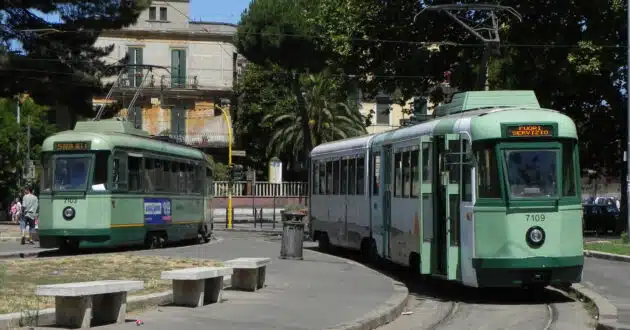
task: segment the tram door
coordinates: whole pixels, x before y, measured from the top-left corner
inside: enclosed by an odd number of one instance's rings
[[[444,265],[446,269],[446,275],[449,280],[454,280],[460,278],[460,190],[460,186],[463,155],[462,154],[462,141],[459,134],[446,134],[444,144],[445,151],[444,163],[441,186],[442,190],[441,202],[446,226],[446,241],[445,243],[446,257]]]
[[[418,206],[421,219],[420,225],[421,227],[421,274],[431,274],[436,260],[434,253],[436,249],[432,247],[434,239],[434,207],[433,202],[434,198],[434,194],[432,182],[434,182],[432,169],[433,159],[432,146],[433,136],[423,136],[420,138],[419,167],[419,191],[418,195],[420,201]]]
[[[383,235],[383,256],[386,258],[390,258],[391,254],[390,245],[391,221],[391,212],[392,190],[392,177],[393,165],[392,148],[390,144],[383,147],[382,173],[383,181],[382,189],[383,189],[382,211],[383,227],[384,232]]]

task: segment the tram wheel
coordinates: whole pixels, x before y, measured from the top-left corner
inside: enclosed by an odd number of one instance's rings
[[[158,236],[158,247],[160,248],[164,248],[166,245],[166,241],[167,241],[165,233],[159,233]]]
[[[378,263],[379,259],[377,247],[374,240],[372,239],[365,239],[362,244],[361,247],[361,253],[365,262],[372,264]]]
[[[159,245],[158,234],[154,232],[150,232],[146,234],[145,244],[148,249],[155,249],[159,248]]]
[[[198,242],[199,244],[208,243],[210,240],[210,236],[208,232],[207,227],[205,224],[204,226],[202,226],[198,235]]]
[[[323,232],[318,235],[318,246],[319,250],[325,252],[330,251],[330,247],[331,247],[329,238],[327,234],[328,233]]]

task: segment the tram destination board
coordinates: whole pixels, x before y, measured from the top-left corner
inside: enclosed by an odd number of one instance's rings
[[[54,151],[85,151],[90,150],[91,145],[91,141],[79,141],[75,142],[55,142],[54,145]]]
[[[506,131],[508,137],[520,138],[529,137],[554,137],[554,129],[553,125],[508,125]]]

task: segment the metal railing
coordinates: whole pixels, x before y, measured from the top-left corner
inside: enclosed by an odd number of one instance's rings
[[[233,196],[237,197],[242,196],[269,197],[298,197],[307,195],[306,186],[306,182],[284,182],[280,184],[274,184],[267,182],[256,182],[252,190],[251,182],[243,181],[238,181],[233,184]],[[221,197],[226,196],[229,188],[229,183],[226,181],[218,181],[214,183],[214,197]]]
[[[174,77],[167,75],[161,75],[149,74],[143,84],[142,81],[144,74],[137,74],[131,78],[127,75],[121,76],[116,83],[117,87],[122,88],[136,88],[140,86],[144,88],[154,88],[169,89],[173,88],[186,89],[197,89],[202,87],[199,82],[198,76],[194,75],[190,76]]]

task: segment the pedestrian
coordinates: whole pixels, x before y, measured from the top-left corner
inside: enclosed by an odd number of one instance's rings
[[[21,221],[22,206],[20,202],[20,198],[16,197],[12,205],[10,210],[12,222],[17,224]]]
[[[24,231],[23,229],[22,234],[21,244],[24,245],[28,239],[28,244],[34,244],[32,237],[32,233],[35,229],[35,219],[37,218],[38,204],[38,198],[32,194],[32,189],[29,187],[24,188],[23,207]]]

